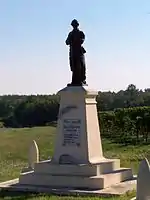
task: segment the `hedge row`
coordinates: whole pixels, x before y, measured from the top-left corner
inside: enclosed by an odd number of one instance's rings
[[[108,137],[116,142],[119,142],[123,144],[132,143],[132,144],[143,143],[148,143],[150,142],[149,138],[150,134],[150,107],[137,107],[135,108],[116,109],[115,111],[107,112],[99,112],[99,120],[101,129],[101,133],[103,137]]]

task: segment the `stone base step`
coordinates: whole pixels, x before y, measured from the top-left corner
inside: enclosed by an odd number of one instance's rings
[[[34,169],[35,173],[41,173],[46,174],[64,176],[62,175],[69,176],[88,176],[88,177],[100,175],[105,173],[109,173],[120,168],[120,160],[118,159],[105,159],[101,162],[96,164],[83,165],[85,164],[79,165],[71,165],[67,164],[63,165],[54,164],[50,161],[46,161],[37,163],[35,164]]]
[[[54,187],[58,188],[65,187],[75,188],[90,189],[101,189],[109,187],[115,184],[119,183],[123,181],[132,179],[133,177],[132,170],[127,168],[123,168],[110,173],[97,176],[86,177],[82,176],[67,176],[53,175],[42,173],[36,173],[33,171],[25,173],[22,173],[19,179],[19,184],[26,185],[33,185]]]

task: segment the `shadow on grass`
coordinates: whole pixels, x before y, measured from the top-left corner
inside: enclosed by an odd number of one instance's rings
[[[42,197],[46,195],[37,193],[21,192],[17,192],[13,191],[1,190],[0,193],[0,199],[5,199],[3,198],[18,200],[23,200],[31,198],[30,199],[37,197]],[[49,196],[50,198],[50,195]]]
[[[16,200],[20,200],[33,199],[31,198],[36,199],[40,198],[45,199],[52,199],[54,200],[62,198],[62,199],[66,200],[73,199],[71,200],[76,199],[81,199],[82,197],[82,200],[97,198],[101,200],[104,198],[97,197],[94,195],[89,195],[87,199],[87,196],[79,196],[81,195],[77,193],[77,194],[71,196],[66,194],[51,194],[37,193],[25,192],[9,191],[4,189],[0,191],[0,200],[3,199]],[[114,198],[115,196],[108,195],[107,198],[105,195],[105,199],[110,200],[114,200]],[[120,200],[121,199],[115,198],[116,200]]]
[[[33,199],[37,198],[37,199],[41,197],[41,198],[43,197],[45,199],[44,197],[46,197],[46,199],[57,199],[61,197],[62,198],[63,198],[67,199],[71,197],[71,199],[80,197],[80,195],[78,193],[72,196],[65,194],[47,194],[43,193],[29,192],[21,192],[13,191],[9,191],[5,189],[4,189],[0,191],[0,200],[2,199],[17,200],[23,200],[30,199],[34,198]],[[82,198],[83,200],[87,198],[83,196]],[[89,196],[90,198],[90,195]]]

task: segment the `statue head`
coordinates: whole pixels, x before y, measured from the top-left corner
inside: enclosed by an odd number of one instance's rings
[[[79,25],[78,21],[75,19],[73,20],[72,20],[71,24],[73,28],[77,28]]]

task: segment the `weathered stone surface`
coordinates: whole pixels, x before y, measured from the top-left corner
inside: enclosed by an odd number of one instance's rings
[[[118,183],[129,180],[133,180],[132,170],[127,168],[120,168],[120,159],[108,159],[104,158],[102,148],[98,117],[96,104],[96,100],[97,92],[89,90],[85,87],[72,87],[70,86],[65,88],[59,92],[60,96],[60,104],[55,144],[54,153],[51,160],[41,162],[33,164],[33,162],[30,163],[32,170],[21,174],[19,178],[19,182],[20,186],[25,185],[28,187],[32,186],[39,187],[60,188],[70,188],[74,191],[78,190],[83,191],[93,190],[97,191],[97,190],[109,188]],[[30,151],[33,153],[31,161],[35,158],[36,151]]]
[[[34,164],[39,162],[39,150],[37,144],[35,140],[33,140],[30,147],[29,152],[28,163],[29,161],[29,168],[35,169],[34,168]]]
[[[135,190],[136,188],[136,178],[132,179],[134,180],[127,181],[117,184],[114,185],[108,188],[100,190],[85,190],[66,188],[56,188],[40,186],[24,185],[20,185],[18,179],[16,179],[5,182],[0,183],[0,188],[2,189],[6,189],[7,191],[11,191],[30,192],[46,193],[51,194],[56,194],[60,195],[61,194],[68,195],[72,195],[77,196],[75,195],[92,196],[106,197],[115,196],[119,196],[124,194],[129,191]]]
[[[86,87],[72,87],[67,87],[63,89],[59,92],[61,98],[60,101],[59,117],[58,121],[56,141],[53,158],[52,157],[52,161],[59,164],[60,156],[64,154],[64,155],[68,155],[73,158],[76,164],[82,164],[97,163],[101,161],[104,157],[103,156],[101,141],[100,134],[98,117],[97,113],[96,100],[97,92],[88,90]]]
[[[39,151],[38,146],[35,140],[33,140],[29,148],[28,159],[28,167],[23,169],[22,172],[22,173],[25,172],[32,171],[34,168],[35,163],[38,163],[39,161]]]
[[[142,160],[140,164],[139,169],[137,180],[137,192],[136,199],[139,200],[150,200],[150,166],[148,161],[146,158]]]

